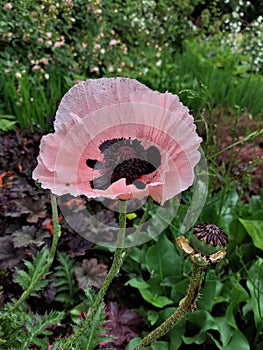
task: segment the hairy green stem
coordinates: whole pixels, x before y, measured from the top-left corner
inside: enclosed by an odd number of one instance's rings
[[[155,329],[144,338],[140,342],[133,350],[139,350],[152,343],[169,332],[176,324],[184,318],[189,311],[195,309],[195,303],[198,297],[201,286],[202,276],[202,268],[196,265],[193,265],[192,274],[191,276],[187,294],[181,301],[176,311],[165,321],[161,325]]]
[[[99,307],[100,306],[112,280],[117,276],[121,267],[123,259],[122,254],[123,256],[123,245],[125,236],[126,228],[126,202],[121,200],[119,219],[119,224],[120,228],[118,233],[117,244],[112,265],[101,288],[98,293],[93,304],[90,308],[86,318],[84,322],[77,332],[68,338],[67,342],[61,346],[61,349],[68,350],[73,343],[79,338],[90,325]]]
[[[32,282],[27,290],[25,290],[21,296],[15,304],[10,310],[10,312],[12,312],[18,308],[28,297],[34,289],[34,288],[38,282],[42,279],[49,270],[51,266],[55,256],[56,251],[59,238],[61,233],[61,229],[59,224],[58,215],[57,205],[56,201],[56,197],[52,192],[51,195],[51,202],[52,210],[53,222],[54,230],[52,243],[49,255],[47,261],[47,262],[40,277]]]
[[[137,241],[139,237],[140,230],[142,226],[145,222],[148,216],[149,212],[151,209],[153,204],[153,200],[152,197],[149,197],[148,199],[146,208],[141,218],[137,228],[134,234],[134,240],[132,243],[133,245],[128,248],[125,253],[123,260],[125,260],[132,251],[134,247],[137,243]]]

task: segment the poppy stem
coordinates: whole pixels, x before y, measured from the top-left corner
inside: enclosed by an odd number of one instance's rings
[[[38,283],[48,272],[53,262],[55,255],[59,239],[61,232],[60,223],[59,225],[56,197],[52,192],[51,194],[51,201],[53,221],[54,230],[52,244],[49,252],[47,258],[46,264],[44,266],[41,270],[41,274],[38,274],[37,267],[36,268],[36,272],[33,276],[29,286],[28,287],[23,293],[16,303],[15,303],[13,307],[10,308],[10,312],[14,312],[30,295]]]
[[[122,265],[123,259],[123,245],[125,237],[126,227],[126,201],[120,201],[119,224],[120,228],[118,233],[117,244],[112,265],[104,281],[104,282],[95,299],[94,302],[90,308],[85,320],[82,325],[78,330],[78,331],[68,338],[68,340],[61,346],[61,350],[68,350],[73,343],[81,336],[90,325],[100,306],[112,280],[116,277],[119,272]]]
[[[153,204],[153,200],[152,197],[148,197],[147,205],[143,215],[142,216],[139,223],[137,228],[134,234],[133,233],[134,239],[132,242],[132,244],[125,252],[124,259],[123,259],[124,261],[131,252],[136,245],[139,237],[140,231],[141,233],[142,226],[145,222],[151,209]]]
[[[186,316],[189,311],[194,311],[195,307],[196,300],[198,299],[199,291],[201,287],[202,275],[202,267],[201,267],[193,263],[192,273],[189,285],[187,294],[181,301],[176,311],[165,321],[161,325],[155,329],[139,342],[139,344],[132,350],[138,350],[142,349],[148,345],[151,344],[158,339],[166,334],[180,321]]]

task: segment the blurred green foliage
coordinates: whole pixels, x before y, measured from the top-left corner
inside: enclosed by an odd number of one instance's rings
[[[263,20],[263,8],[262,1],[235,1],[201,0],[189,1],[147,0],[133,1],[85,0],[31,1],[27,0],[1,4],[0,39],[0,115],[14,115],[20,127],[33,129],[37,127],[48,129],[47,117],[54,116],[58,102],[65,92],[78,80],[108,76],[126,76],[138,79],[156,89],[178,93],[182,90],[193,90],[196,96],[188,98],[186,92],[182,97],[195,114],[210,99],[213,107],[234,107],[237,103],[255,116],[262,112],[262,76],[257,74],[262,71],[263,59],[261,48],[263,44],[262,26]],[[204,93],[204,86],[208,94]]]

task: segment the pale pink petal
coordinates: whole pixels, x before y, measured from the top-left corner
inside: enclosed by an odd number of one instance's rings
[[[33,178],[39,180],[44,188],[48,188],[58,195],[69,193],[73,195],[83,194],[91,198],[101,197],[122,199],[141,198],[150,195],[158,202],[162,204],[167,200],[191,186],[194,179],[194,168],[200,158],[200,154],[198,150],[201,140],[196,133],[193,118],[179,100],[177,96],[169,93],[162,94],[151,90],[135,80],[120,78],[90,80],[77,84],[63,97],[56,115],[55,128],[55,133],[43,137],[40,148],[39,164],[33,174]],[[141,177],[146,185],[145,189],[139,189],[132,185],[127,185],[124,178],[117,181],[104,190],[91,189],[91,181],[100,176],[100,171],[89,168],[86,164],[87,159],[92,159],[104,162],[99,147],[105,140],[122,139],[137,139],[145,149],[151,146],[155,146],[161,154],[161,164],[155,172]]]

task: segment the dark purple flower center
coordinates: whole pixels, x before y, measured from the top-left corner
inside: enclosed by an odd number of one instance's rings
[[[134,184],[139,189],[144,189],[146,185],[140,178],[143,175],[149,174],[155,171],[161,164],[161,156],[159,150],[154,146],[149,147],[148,149],[144,149],[140,141],[129,139],[120,138],[104,141],[99,147],[100,150],[104,158],[104,162],[96,160],[90,159],[86,161],[87,166],[95,170],[99,170],[101,174],[98,178],[91,181],[91,187],[96,189],[103,190],[107,189],[111,184],[125,177],[127,185]]]

